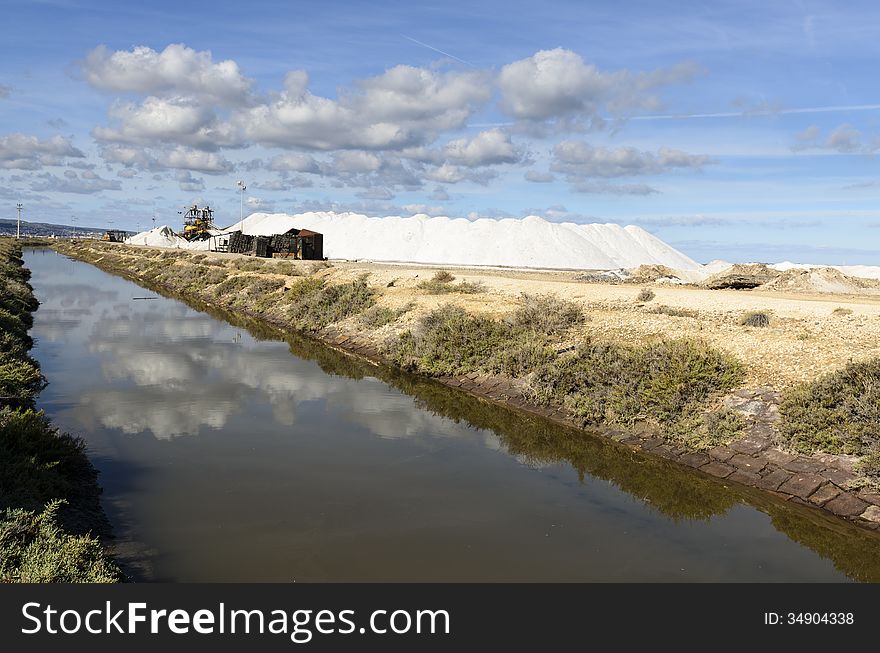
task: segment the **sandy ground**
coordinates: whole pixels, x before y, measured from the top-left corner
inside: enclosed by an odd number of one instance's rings
[[[769,290],[710,290],[698,287],[663,284],[618,284],[578,281],[584,271],[520,271],[507,269],[459,268],[366,262],[332,261],[332,266],[318,272],[330,283],[347,281],[368,273],[370,283],[383,293],[378,303],[395,309],[413,301],[417,307],[393,324],[382,328],[374,336],[380,340],[414,322],[422,314],[445,303],[454,303],[468,310],[499,317],[514,309],[521,293],[542,294],[550,293],[581,304],[590,318],[582,327],[584,333],[635,343],[659,337],[695,337],[734,354],[746,364],[748,387],[768,386],[778,389],[817,378],[850,362],[880,356],[880,295],[869,292],[849,295]],[[420,282],[431,278],[438,269],[448,269],[460,281],[482,282],[486,288],[486,293],[429,295],[417,287]],[[745,311],[767,311],[772,315],[769,328],[750,328],[738,324]],[[695,312],[695,316],[678,317],[654,312],[660,306]],[[656,297],[648,302],[636,301],[641,288],[650,286]],[[207,253],[218,258],[250,258],[239,255]],[[306,269],[314,264],[307,261],[295,261]],[[363,331],[352,318],[350,329]],[[850,314],[835,314],[835,309],[847,309]],[[269,263],[278,263],[279,259],[261,259]]]

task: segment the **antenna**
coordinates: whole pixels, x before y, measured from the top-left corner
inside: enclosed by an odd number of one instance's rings
[[[242,180],[238,180],[236,184],[240,190],[240,232],[243,228],[243,194],[247,187]]]

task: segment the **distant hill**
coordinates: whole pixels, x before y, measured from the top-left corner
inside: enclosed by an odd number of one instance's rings
[[[91,227],[85,226],[75,226],[36,222],[29,222],[21,220],[21,234],[31,236],[45,236],[54,235],[62,237],[68,237],[75,234],[80,236],[93,235],[102,235],[106,230],[106,228]],[[0,235],[15,235],[16,231],[17,221],[13,219],[0,219]]]

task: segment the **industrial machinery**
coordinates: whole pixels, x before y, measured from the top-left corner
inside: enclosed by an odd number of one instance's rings
[[[102,236],[101,240],[107,242],[112,242],[121,243],[125,241],[129,234],[125,231],[121,230],[108,230]]]
[[[208,207],[201,208],[194,204],[186,212],[184,216],[184,226],[182,236],[188,241],[203,240],[209,238],[211,234],[211,230],[215,229],[213,222],[213,210]]]

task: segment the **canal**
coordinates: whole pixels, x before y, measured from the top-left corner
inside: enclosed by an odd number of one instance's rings
[[[874,534],[758,492],[726,486],[690,470],[634,452],[608,441],[488,404],[429,381],[357,361],[302,337],[288,336],[171,298],[43,248],[25,252],[39,306],[33,327],[34,353],[49,382],[38,403],[59,428],[84,438],[104,490],[102,502],[115,530],[120,558],[138,581],[811,581],[880,580],[880,547]]]

